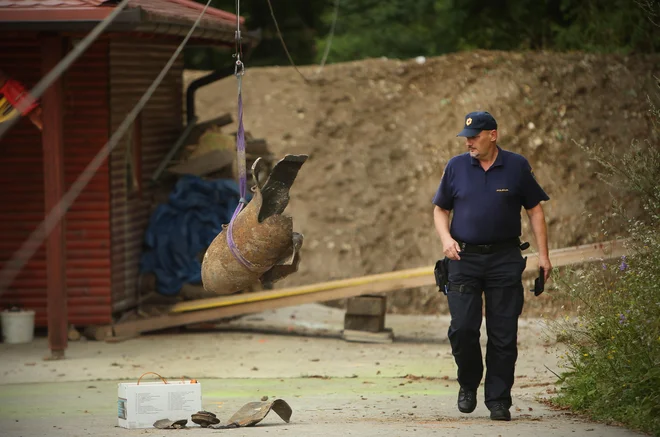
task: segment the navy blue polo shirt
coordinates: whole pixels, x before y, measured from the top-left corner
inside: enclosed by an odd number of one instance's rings
[[[491,244],[521,236],[521,208],[530,209],[549,198],[534,177],[529,162],[521,155],[501,149],[498,145],[498,154],[492,166],[485,172],[478,160],[467,153],[453,157],[447,164],[437,192],[434,197],[433,203],[443,209],[454,211],[449,231],[454,239],[471,244]]]

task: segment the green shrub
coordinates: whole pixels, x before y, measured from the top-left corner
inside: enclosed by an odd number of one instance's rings
[[[653,126],[652,138],[643,142],[633,142],[632,147],[621,156],[617,157],[598,148],[586,148],[587,154],[602,165],[604,179],[619,191],[628,190],[640,203],[640,211],[633,218],[620,206],[621,215],[627,222],[629,233],[626,245],[629,255],[613,261],[593,263],[585,267],[555,275],[557,287],[572,298],[578,306],[577,316],[556,321],[551,326],[558,339],[566,346],[559,395],[553,400],[559,405],[583,412],[598,420],[615,421],[660,436],[660,182],[660,146],[658,142],[660,119],[660,111],[651,103],[650,113]]]

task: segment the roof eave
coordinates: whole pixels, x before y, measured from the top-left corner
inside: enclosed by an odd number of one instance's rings
[[[93,8],[59,9],[44,8],[38,10],[22,9],[4,10],[0,16],[0,30],[57,31],[68,32],[89,31],[113,11],[109,8]],[[191,24],[185,20],[180,20],[168,17],[164,17],[148,13],[140,8],[132,8],[120,12],[113,22],[106,28],[106,32],[141,32],[167,35],[184,36],[189,32]],[[205,40],[223,45],[234,42],[234,30],[229,24],[225,26],[214,24],[209,24],[202,21],[193,34],[192,38]],[[248,45],[254,43],[249,36],[245,36],[242,42]]]
[[[76,26],[90,26],[92,27],[112,13],[112,9],[108,8],[97,8],[90,7],[86,8],[72,8],[68,9],[54,8],[25,9],[19,8],[2,10],[0,14],[0,24],[3,30],[9,28],[13,30],[18,29],[41,30],[58,30],[66,28],[71,25]],[[138,7],[134,9],[128,9],[120,12],[111,25],[114,25],[118,23],[139,22],[141,18],[142,12]]]
[[[143,11],[141,20],[132,27],[119,24],[118,28],[113,30],[120,31],[150,33],[185,37],[190,30],[192,25],[186,21],[168,17],[164,17],[147,13]],[[202,21],[198,25],[191,38],[207,40],[222,44],[223,45],[235,43],[235,28],[228,25],[224,26]],[[244,43],[249,45],[251,42],[244,39]]]

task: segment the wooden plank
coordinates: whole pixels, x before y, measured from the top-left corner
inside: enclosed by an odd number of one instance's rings
[[[428,278],[420,276],[415,278],[410,278],[389,282],[377,282],[369,284],[362,284],[340,289],[323,290],[316,293],[286,296],[276,300],[259,300],[247,302],[239,305],[233,305],[183,313],[170,314],[139,320],[120,323],[113,326],[114,336],[124,336],[178,326],[242,315],[291,306],[295,306],[306,303],[321,302],[339,299],[346,295],[359,295],[365,293],[376,293],[389,291],[395,283],[401,288],[412,288],[428,284]]]
[[[168,168],[168,172],[179,175],[188,174],[199,176],[203,176],[220,170],[230,165],[234,162],[235,156],[233,150],[215,150],[193,158],[192,158]]]
[[[613,240],[608,242],[588,244],[579,246],[550,250],[550,259],[554,267],[561,267],[571,265],[610,259],[618,258],[629,253],[624,246],[627,240]],[[535,253],[528,256],[525,273],[532,273],[537,274],[538,270],[538,254]]]
[[[119,336],[133,335],[144,332],[219,319],[308,303],[323,302],[367,294],[382,293],[436,284],[432,266],[399,271],[296,287],[208,299],[182,303],[174,305],[170,314],[140,320],[123,322],[113,326],[114,335]],[[616,258],[626,254],[623,241],[619,240],[554,250],[549,253],[554,266],[559,267],[572,264]],[[536,254],[530,254],[525,272],[534,273],[539,269]]]
[[[266,155],[270,155],[271,153],[268,147],[267,143],[265,139],[247,139],[245,145],[246,149],[246,153],[261,156]]]
[[[233,122],[233,118],[231,114],[227,113],[213,119],[200,123],[196,124],[193,128],[185,143],[187,145],[193,145],[197,143],[206,130],[214,126],[216,127],[220,127],[231,124]]]
[[[340,298],[352,297],[363,294],[368,294],[371,287],[378,283],[390,284],[385,287],[385,291],[391,291],[395,289],[401,289],[412,288],[420,285],[408,286],[409,282],[413,285],[420,276],[424,278],[421,285],[428,285],[434,283],[433,267],[420,268],[384,273],[307,285],[276,290],[269,290],[261,292],[217,297],[186,302],[182,302],[173,306],[170,312],[174,313],[201,310],[216,307],[237,305],[256,301],[271,300],[308,294],[319,293],[325,291],[355,287],[364,289],[364,293],[351,294],[350,292]]]
[[[229,296],[225,296],[180,303],[173,306],[171,312],[195,311],[215,307],[237,305],[250,302],[271,299],[278,299],[289,296],[293,296],[343,288],[348,291],[339,298],[346,298],[369,293],[368,285],[379,282],[385,282],[391,284],[383,290],[391,291],[422,286],[435,285],[433,266],[430,266],[347,279],[331,281],[308,285],[261,292]],[[559,267],[584,262],[619,257],[626,253],[621,241],[604,242],[554,250],[550,251],[550,257],[554,267]],[[538,255],[534,253],[527,256],[528,258],[525,273],[536,273],[538,269]],[[352,286],[364,286],[364,293],[352,294]],[[423,278],[421,285],[417,285],[419,277]]]

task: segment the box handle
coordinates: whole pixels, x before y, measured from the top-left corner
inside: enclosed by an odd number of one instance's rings
[[[142,377],[148,374],[152,374],[157,375],[166,385],[167,383],[167,381],[160,375],[154,372],[145,372],[145,373],[141,375],[137,382],[137,384],[138,386]]]

